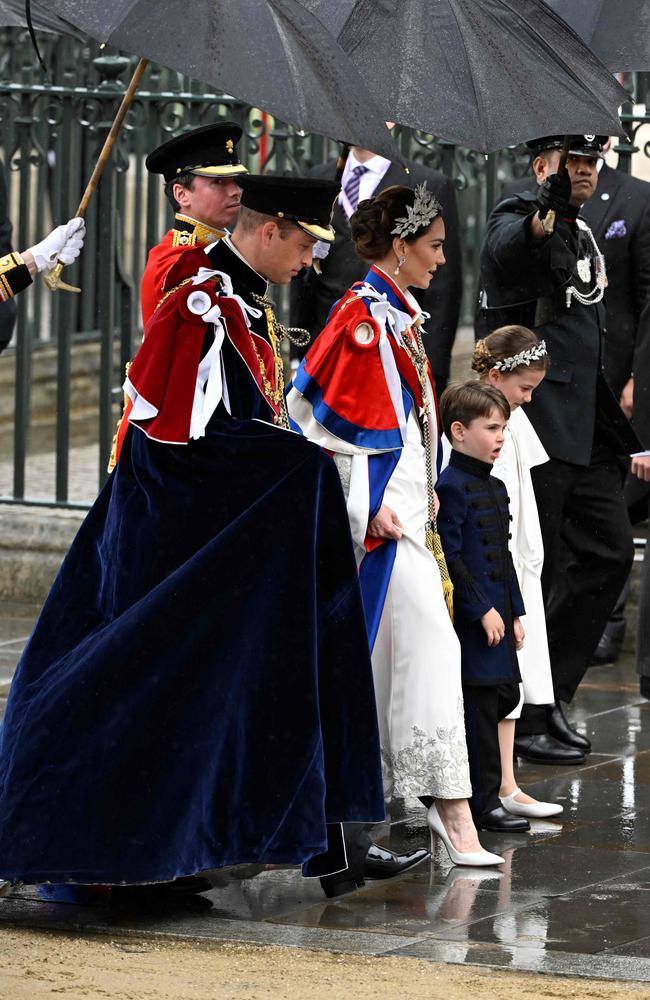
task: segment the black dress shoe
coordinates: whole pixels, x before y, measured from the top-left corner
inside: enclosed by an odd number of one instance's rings
[[[483,813],[476,822],[476,826],[478,830],[515,833],[518,832],[526,832],[530,830],[530,823],[523,817],[516,816],[510,813],[502,806],[498,806],[497,808]]]
[[[320,883],[326,897],[331,898],[343,895],[363,887],[364,880],[360,872],[353,873],[349,868],[341,872],[320,877]]]
[[[549,734],[562,743],[578,749],[585,754],[591,751],[591,743],[588,738],[577,732],[570,724],[565,716],[560,702],[556,702],[554,706],[549,706],[546,713],[547,719],[547,730]]]
[[[514,748],[515,755],[525,760],[537,763],[555,765],[575,765],[585,763],[586,759],[584,753],[575,747],[568,746],[547,733],[542,733],[515,737]]]
[[[650,677],[641,676],[639,685],[640,689],[640,695],[647,699],[650,699]]]
[[[364,864],[363,873],[365,879],[387,879],[401,874],[430,858],[430,852],[424,848],[405,854],[398,854],[373,842],[367,853]]]

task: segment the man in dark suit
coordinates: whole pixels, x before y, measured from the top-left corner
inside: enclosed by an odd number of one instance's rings
[[[607,166],[604,162],[599,172],[596,194],[581,207],[580,215],[590,227],[606,260],[608,283],[605,293],[607,316],[603,361],[606,377],[616,397],[620,398],[632,374],[634,350],[641,313],[650,296],[650,184]]]
[[[291,283],[291,324],[308,330],[314,338],[325,326],[331,307],[354,282],[363,278],[369,266],[356,255],[351,239],[349,219],[359,202],[392,185],[404,185],[412,187],[423,182],[432,190],[442,205],[446,234],[444,250],[447,265],[438,272],[427,291],[413,291],[422,308],[432,316],[425,324],[427,335],[425,345],[439,393],[445,386],[449,375],[450,359],[459,318],[462,293],[462,266],[459,221],[453,182],[440,172],[409,161],[409,174],[402,167],[367,150],[351,147],[341,180],[342,192],[335,204],[332,222],[336,235],[328,256],[320,263],[321,275],[310,269],[303,272]],[[310,176],[333,179],[336,173],[336,160],[311,168]]]
[[[650,184],[602,164],[596,193],[583,207],[580,213],[590,227],[605,258],[608,278],[605,300],[607,315],[603,360],[605,375],[627,416],[632,416],[634,356],[641,316],[645,305],[650,299]],[[619,655],[625,633],[625,607],[628,589],[626,585],[603,632],[592,659],[597,664],[615,661]],[[632,478],[626,491],[633,504],[648,489],[639,478]],[[647,502],[642,513],[645,518]],[[637,420],[633,421],[638,434]]]
[[[650,300],[648,300],[641,314],[637,328],[633,364],[634,375],[630,402],[632,409],[632,423],[645,448],[650,448]],[[646,545],[642,567],[639,596],[635,654],[636,658],[636,671],[640,678],[640,692],[645,698],[650,699],[650,545]],[[626,486],[626,495],[630,509],[636,509],[638,518],[643,520],[650,515],[650,454],[632,458],[631,471]]]
[[[573,136],[565,174],[557,173],[564,136],[548,136],[530,143],[537,188],[500,203],[491,215],[481,257],[482,277],[487,296],[487,319],[489,330],[509,322],[530,326],[546,343],[551,361],[549,371],[526,410],[551,460],[532,472],[544,543],[545,561],[542,576],[556,705],[524,707],[515,744],[518,755],[527,759],[556,763],[577,763],[590,748],[590,742],[567,723],[561,703],[571,701],[631,566],[633,551],[630,527],[622,489],[619,459],[642,447],[602,375],[601,361],[605,311],[602,302],[605,280],[600,253],[585,225],[577,218],[581,206],[595,193],[603,136]],[[549,735],[566,744],[565,751],[549,741]]]

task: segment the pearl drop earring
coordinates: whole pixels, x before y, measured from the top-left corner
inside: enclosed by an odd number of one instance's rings
[[[396,268],[394,271],[394,275],[398,275],[401,267],[406,261],[406,256],[404,255],[400,255],[398,259],[398,263]]]

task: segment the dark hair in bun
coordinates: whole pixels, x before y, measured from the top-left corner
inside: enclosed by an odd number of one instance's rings
[[[391,248],[395,236],[392,232],[396,225],[396,220],[407,216],[409,208],[413,206],[415,198],[414,188],[398,185],[394,185],[383,190],[372,198],[361,201],[357,209],[350,219],[351,233],[356,252],[362,259],[372,261],[381,259],[387,255]],[[403,236],[405,242],[412,243],[422,235],[427,229],[421,228],[414,233]],[[437,213],[432,219],[430,224],[443,213],[439,204]]]

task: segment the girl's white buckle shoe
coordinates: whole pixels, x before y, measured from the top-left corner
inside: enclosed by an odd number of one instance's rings
[[[563,812],[562,805],[547,802],[537,801],[534,803],[526,803],[518,802],[515,797],[521,790],[517,787],[512,794],[500,798],[501,803],[506,810],[514,815],[530,818],[546,818],[557,815]]]

